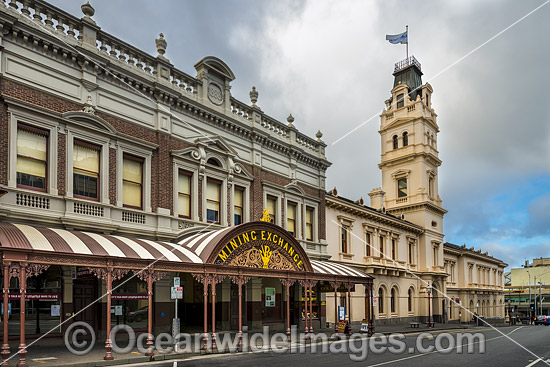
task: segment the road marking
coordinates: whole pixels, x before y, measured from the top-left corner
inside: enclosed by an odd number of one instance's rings
[[[42,358],[38,358],[32,359],[32,361],[39,362],[53,360],[57,360],[57,358],[55,357],[44,357]]]
[[[540,361],[542,361],[542,358],[538,358],[538,359],[532,362],[525,367],[530,367],[536,364]]]

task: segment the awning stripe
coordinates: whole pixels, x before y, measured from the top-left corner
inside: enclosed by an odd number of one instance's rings
[[[23,234],[21,230],[10,223],[4,223],[0,222],[0,245],[3,247],[8,247],[28,249],[32,249],[32,246],[25,235]]]
[[[348,276],[350,275],[346,272],[342,271],[339,269],[332,266],[331,265],[331,264],[324,262],[317,262],[317,265],[323,269],[327,270],[332,274],[342,275],[344,276]]]
[[[361,277],[365,275],[364,274],[360,272],[356,271],[356,270],[349,266],[337,263],[331,263],[331,265],[342,270],[352,274],[352,275]]]
[[[54,232],[62,238],[70,247],[73,253],[82,254],[89,254],[89,255],[93,254],[90,248],[83,243],[80,239],[72,234],[68,231],[54,228],[49,228]]]
[[[131,258],[135,258],[139,259],[142,258],[134,249],[121,240],[110,235],[101,235],[124,253],[125,257]],[[147,252],[140,247],[137,247],[142,250],[146,253]],[[89,231],[85,233],[89,234]]]
[[[125,239],[129,242],[133,242],[142,247],[146,249],[153,257],[153,259],[159,260],[161,259],[165,259],[164,255],[157,248],[142,240],[138,239],[133,239],[127,238]]]
[[[148,244],[152,247],[154,248],[162,254],[163,255],[155,259],[159,260],[157,259],[179,262],[181,262],[180,258],[171,251],[168,249],[153,241],[142,239],[138,241],[144,242]]]
[[[370,276],[366,274],[356,270],[349,266],[334,262],[310,260],[312,266],[316,272],[324,274],[342,275],[346,276],[370,278]]]
[[[194,263],[203,263],[202,259],[199,257],[194,253],[188,249],[180,245],[176,244],[163,242],[163,244],[164,244],[175,247],[177,249],[174,251],[178,251],[182,253],[189,259]]]
[[[328,273],[336,275],[332,270],[328,269],[327,270],[320,268],[316,263],[315,265],[312,261],[312,266],[315,272],[325,274],[328,272]]]
[[[107,237],[112,237],[113,240],[122,242],[135,252],[138,256],[138,258],[145,259],[155,259],[155,257],[148,251],[142,246],[131,240],[125,237],[114,235],[110,235]]]
[[[149,242],[154,242],[156,245],[161,247],[175,256],[182,262],[190,262],[190,259],[181,252],[176,249],[178,248],[173,245],[171,246],[166,243],[157,241],[151,241]]]
[[[18,228],[23,234],[34,249],[48,251],[54,251],[53,247],[43,234],[39,232],[36,228],[30,226],[18,224],[13,225]]]
[[[126,257],[123,251],[105,237],[94,233],[84,232],[85,234],[86,235],[90,237],[98,243],[109,255],[113,256],[122,257]]]
[[[65,231],[67,232],[81,240],[91,251],[94,255],[107,256],[111,255],[102,247],[102,246],[90,237],[83,233],[84,232],[72,231]]]
[[[231,229],[231,227],[230,227],[217,231],[212,232],[200,245],[193,249],[200,257],[205,248],[210,242],[213,238]]]
[[[35,229],[39,231],[49,242],[53,248],[55,252],[73,253],[72,249],[64,239],[55,232],[48,228],[42,227],[35,227]]]

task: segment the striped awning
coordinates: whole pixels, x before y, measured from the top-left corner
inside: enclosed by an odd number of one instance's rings
[[[173,243],[140,239],[132,239],[120,236],[42,227],[36,227],[28,225],[0,222],[0,248],[13,248],[54,252],[69,254],[104,256],[145,260],[159,260],[175,262],[196,263],[203,263],[202,259],[191,250]]]
[[[42,251],[56,253],[121,258],[140,260],[157,260],[180,263],[205,264],[213,249],[233,227],[206,232],[198,233],[174,243],[94,233],[90,232],[41,227],[14,223],[0,222],[0,250],[9,248],[33,251]],[[314,273],[339,277],[368,278],[372,277],[347,265],[335,262],[310,260]]]
[[[363,272],[356,270],[349,266],[339,263],[327,261],[310,260],[310,261],[315,273],[329,275],[344,276],[353,277],[372,278],[371,276]]]

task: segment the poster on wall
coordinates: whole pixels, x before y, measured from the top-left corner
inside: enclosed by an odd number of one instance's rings
[[[275,307],[275,288],[265,288],[265,306],[268,307]]]
[[[60,315],[60,305],[51,305],[51,316],[54,317],[59,317]]]

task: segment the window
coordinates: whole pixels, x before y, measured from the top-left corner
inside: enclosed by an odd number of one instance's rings
[[[408,196],[407,195],[407,180],[406,178],[402,178],[398,180],[398,196],[399,198]]]
[[[220,219],[220,192],[221,186],[219,182],[215,180],[209,179],[207,182],[206,205],[207,215],[207,221],[214,223],[219,223]]]
[[[378,297],[378,311],[379,313],[383,313],[384,311],[384,292],[382,288],[379,288]]]
[[[379,250],[379,254],[380,258],[382,258],[384,253],[384,238],[385,237],[381,236],[379,238],[380,243],[379,244],[380,249]]]
[[[178,216],[186,218],[191,218],[191,190],[192,174],[193,173],[181,170],[180,169],[178,177]]]
[[[394,135],[392,139],[393,139],[393,149],[398,149],[398,136],[396,135]]]
[[[207,164],[214,165],[212,166],[218,167],[222,167],[218,160],[217,160],[213,158],[209,158],[207,161]]]
[[[437,266],[438,262],[437,260],[438,256],[438,251],[437,247],[434,246],[433,251],[433,265],[436,266]]]
[[[366,256],[371,256],[371,234],[367,232],[365,235],[365,240],[366,250],[365,252]]]
[[[411,312],[412,312],[413,304],[413,290],[411,287],[408,291],[408,311]]]
[[[238,225],[243,223],[243,210],[244,188],[236,187],[235,186],[234,195],[234,225]]]
[[[341,252],[344,253],[348,253],[348,228],[344,226],[342,226],[341,229]]]
[[[270,222],[274,224],[276,223],[277,207],[277,198],[271,196],[267,196],[267,209],[269,213],[270,217]]]
[[[100,147],[84,142],[75,141],[73,149],[73,195],[79,197],[98,200],[99,184],[99,165]]]
[[[294,203],[288,202],[287,207],[287,231],[296,237],[296,211],[297,205]]]
[[[403,132],[402,136],[403,140],[403,146],[408,146],[408,132]]]
[[[132,155],[124,154],[123,159],[123,206],[137,208],[142,209],[143,165],[143,159]]]
[[[396,311],[396,304],[397,300],[396,289],[394,288],[392,288],[391,293],[390,305],[391,313],[395,313]]]
[[[434,197],[434,181],[433,177],[430,176],[429,179],[428,189],[429,191],[429,197],[432,198]]]
[[[17,176],[17,186],[29,188],[41,191],[46,191],[47,177],[47,160],[48,132],[24,125],[19,125],[17,132],[17,162],[16,166]]]
[[[395,239],[392,239],[392,260],[396,260],[396,243]]]
[[[414,247],[413,243],[410,243],[409,241],[408,248],[409,260],[409,264],[414,264],[413,260],[414,254]]]
[[[404,94],[401,94],[397,95],[397,108],[405,107],[404,106]]]
[[[306,206],[305,230],[306,234],[306,240],[311,241],[313,241],[313,225],[314,209]]]

